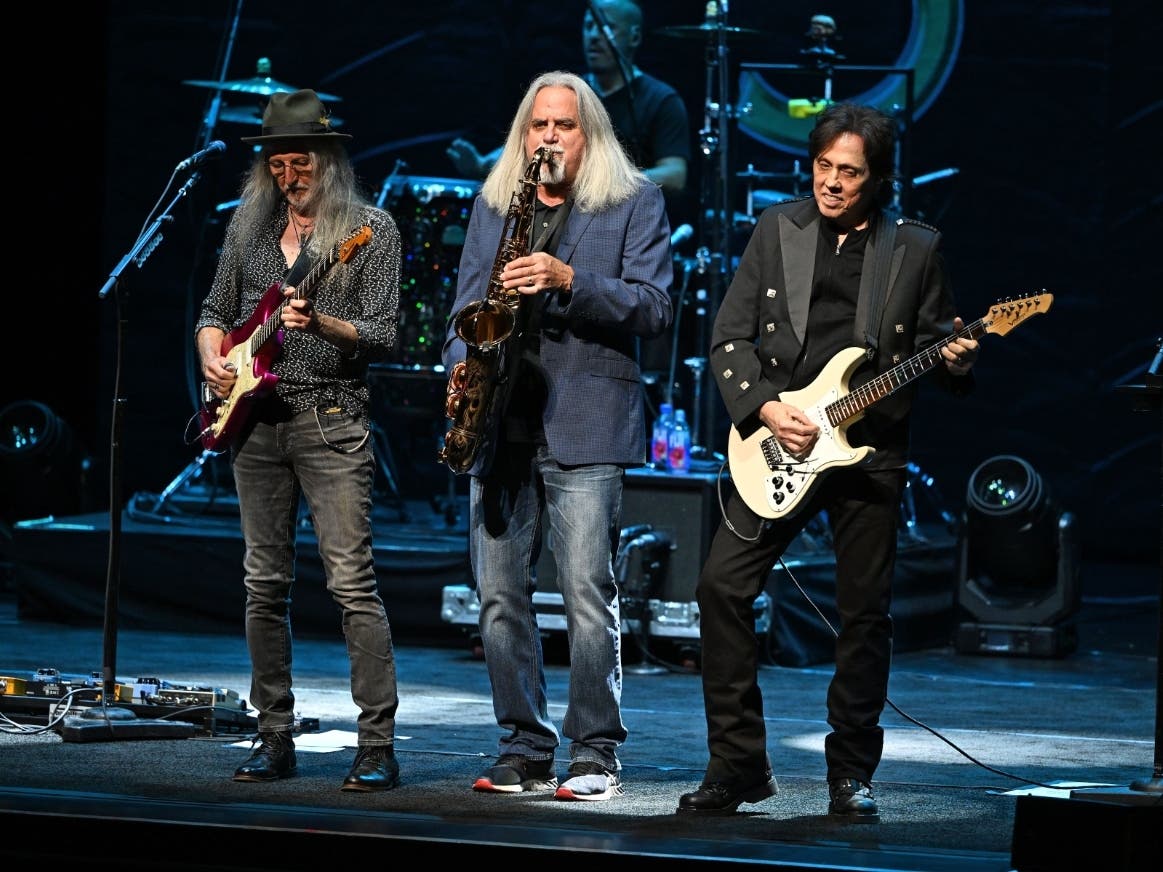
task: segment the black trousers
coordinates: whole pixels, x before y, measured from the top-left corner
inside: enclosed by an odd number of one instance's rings
[[[828,778],[850,777],[870,782],[882,756],[883,730],[878,724],[886,699],[892,649],[891,586],[895,563],[901,498],[906,479],[905,469],[871,471],[847,467],[828,471],[797,513],[786,519],[765,522],[750,511],[736,493],[728,497],[725,520],[715,534],[697,586],[696,597],[700,609],[701,667],[709,756],[704,783],[756,778],[771,767],[767,749],[762,694],[758,683],[759,647],[754,624],[754,601],[763,590],[777,559],[819,511],[826,511],[836,559],[836,605],[840,620],[835,649],[835,669],[827,694],[827,719],[831,729],[824,742]]]

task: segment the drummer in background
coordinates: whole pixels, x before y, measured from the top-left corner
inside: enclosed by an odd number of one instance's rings
[[[643,14],[639,5],[631,0],[596,0],[595,4],[588,4],[583,20],[583,45],[588,71],[583,77],[598,95],[609,113],[615,132],[635,163],[649,179],[662,188],[671,225],[678,226],[681,211],[686,207],[685,196],[691,148],[688,114],[681,97],[672,86],[643,72],[634,63],[634,56],[643,42]],[[501,146],[483,155],[474,144],[460,137],[448,146],[446,153],[460,174],[471,179],[484,179],[502,152]],[[594,18],[590,5],[596,5],[608,23],[617,51],[610,46],[600,21]],[[631,71],[631,82],[628,90],[619,54]]]

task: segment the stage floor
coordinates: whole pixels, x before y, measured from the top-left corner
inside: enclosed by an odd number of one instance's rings
[[[626,796],[604,803],[561,803],[543,795],[474,794],[469,785],[497,752],[486,665],[454,634],[440,641],[411,633],[403,617],[394,614],[401,698],[397,729],[402,786],[385,794],[353,795],[337,789],[351,761],[355,711],[350,701],[345,653],[339,633],[298,639],[295,672],[299,714],[312,729],[299,742],[332,742],[320,750],[300,752],[300,777],[267,785],[235,784],[229,775],[247,754],[248,733],[199,731],[188,738],[65,740],[68,732],[9,722],[0,733],[0,819],[7,824],[0,854],[16,861],[108,862],[124,869],[316,869],[330,850],[345,864],[413,862],[415,856],[488,865],[536,860],[567,868],[613,863],[617,867],[705,868],[720,862],[743,868],[908,870],[1127,869],[1163,830],[1157,796],[1128,788],[1152,775],[1156,740],[1158,566],[1085,565],[1077,652],[1057,659],[959,654],[945,646],[896,655],[887,712],[885,757],[874,784],[883,815],[879,825],[843,825],[829,821],[823,768],[824,700],[831,667],[764,667],[762,678],[771,756],[781,791],[774,798],[722,818],[676,816],[677,797],[698,785],[706,755],[698,673],[628,656],[623,697],[629,739],[622,751]],[[115,674],[129,681],[149,675],[180,686],[234,691],[244,707],[250,680],[240,625],[234,634],[121,628],[113,640]],[[12,590],[0,597],[0,676],[26,677],[43,668],[83,677],[110,665],[108,635],[101,627],[22,619]],[[550,650],[550,710],[560,725],[568,685],[568,668]],[[106,565],[94,560],[88,570],[98,590]],[[1104,785],[1087,792],[1068,785]]]

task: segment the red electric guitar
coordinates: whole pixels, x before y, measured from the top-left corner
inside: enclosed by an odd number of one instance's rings
[[[217,452],[225,450],[241,428],[255,400],[270,393],[279,379],[269,370],[284,340],[280,324],[280,311],[284,304],[284,282],[280,280],[269,286],[249,320],[223,338],[221,352],[233,365],[237,377],[229,395],[224,398],[205,398],[199,413],[201,443],[206,450]],[[358,248],[368,243],[372,237],[371,227],[364,225],[354,231],[314,265],[296,286],[294,299],[309,299],[326,273],[338,262],[348,262]]]

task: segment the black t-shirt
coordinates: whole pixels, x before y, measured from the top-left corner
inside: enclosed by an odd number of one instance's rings
[[[839,233],[828,221],[822,221],[820,229],[805,340],[789,387],[794,390],[802,389],[812,382],[836,353],[854,344],[854,327],[861,276],[869,233],[867,229],[849,231],[842,246],[838,245]]]
[[[841,350],[857,345],[855,320],[862,272],[871,229],[849,231],[843,244],[838,247],[839,231],[826,219],[821,224],[815,262],[813,285],[804,345],[789,386],[793,390],[803,389],[816,380],[830,360]],[[882,408],[873,404],[862,419],[853,423],[847,434],[850,445],[872,445],[878,450],[862,466],[867,469],[883,469],[899,467],[906,463],[909,439],[907,418],[895,419],[881,413]],[[849,389],[855,389],[873,374],[864,363],[850,377]]]
[[[623,87],[601,98],[620,140],[638,167],[651,167],[662,157],[680,157],[690,161],[691,155],[690,129],[686,107],[677,91],[671,86],[647,74],[640,74],[632,80],[630,93]]]
[[[632,80],[630,94],[624,86],[601,99],[609,114],[617,136],[636,166],[648,169],[663,157],[682,157],[690,164],[692,157],[691,130],[685,105],[680,95],[671,85],[642,72]],[[668,190],[664,194],[668,216],[673,227],[686,220],[693,203],[688,193],[678,194]]]

